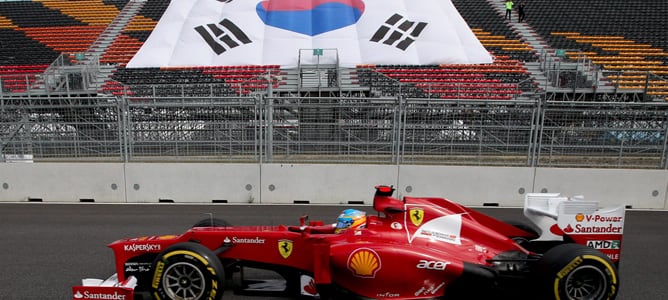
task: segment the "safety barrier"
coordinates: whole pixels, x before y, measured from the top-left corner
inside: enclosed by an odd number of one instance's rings
[[[518,207],[522,205],[524,194],[532,192],[558,192],[568,196],[583,195],[588,199],[600,201],[602,206],[622,205],[633,208],[666,209],[666,187],[668,183],[668,170],[648,170],[569,168],[499,167],[348,164],[304,164],[138,163],[0,163],[0,202],[38,202],[153,203],[288,204],[370,205],[374,185],[389,184],[396,186],[398,196],[433,196],[444,197],[472,206]]]

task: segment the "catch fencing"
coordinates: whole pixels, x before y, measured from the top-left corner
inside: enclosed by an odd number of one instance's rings
[[[385,98],[270,97],[259,95],[253,97],[155,98],[118,97],[66,98],[0,98],[0,157],[5,161],[20,160],[29,161],[198,162],[397,164],[557,167],[576,167],[666,169],[668,117],[668,105],[660,103],[513,101],[488,101]]]

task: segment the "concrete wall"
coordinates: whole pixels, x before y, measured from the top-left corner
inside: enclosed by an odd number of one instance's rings
[[[427,196],[444,197],[469,205],[497,204],[501,206],[521,206],[525,192],[559,192],[565,195],[583,195],[588,199],[600,201],[604,205],[629,205],[635,208],[666,209],[668,170],[596,169],[456,166],[300,164],[233,164],[197,163],[0,163],[0,202],[18,202],[31,201],[54,202],[147,203],[167,202],[184,203],[262,203],[283,204],[302,203],[325,204],[371,204],[374,184],[390,184],[396,186],[398,196]]]
[[[84,199],[92,199],[96,202],[126,202],[125,193],[126,188],[123,164],[101,163],[52,164],[48,163],[0,163],[0,201],[9,201],[14,202],[18,201],[39,200],[46,202],[78,202]]]
[[[469,166],[409,166],[403,165],[399,167],[400,171],[398,190],[402,196],[438,196],[447,198],[466,205],[483,205],[487,203],[508,206],[523,206],[524,194],[532,191],[534,168],[481,167]]]
[[[664,170],[603,169],[545,168],[537,168],[536,173],[536,179],[534,188],[536,192],[557,192],[567,195],[584,195],[586,199],[596,200],[602,202],[618,205],[630,205],[634,208],[661,208],[666,209],[666,191],[668,180],[668,171]]]
[[[260,200],[260,164],[226,164],[204,163],[179,163],[163,164],[157,163],[130,163],[125,165],[125,171],[127,190],[127,202],[136,203],[153,203],[162,201],[208,203],[217,202],[240,203],[252,203]]]
[[[334,204],[343,204],[352,203],[371,204],[371,198],[374,192],[373,187],[380,184],[391,184],[396,185],[397,179],[397,167],[385,165],[340,165],[328,164],[324,165],[302,164],[264,164],[262,168],[261,178],[262,184],[262,202],[269,203],[294,203],[294,201],[307,201],[311,203]]]

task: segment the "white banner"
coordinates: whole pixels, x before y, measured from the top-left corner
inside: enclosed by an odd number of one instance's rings
[[[337,49],[340,66],[353,67],[359,64],[408,64],[415,65],[492,63],[492,57],[480,43],[449,0],[211,0],[173,0],[146,42],[128,64],[128,68],[173,66],[248,65],[280,65],[285,68],[297,67],[300,49]],[[300,61],[317,59],[316,51],[308,57],[302,57]]]

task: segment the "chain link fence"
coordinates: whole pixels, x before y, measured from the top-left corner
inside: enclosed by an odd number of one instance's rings
[[[153,98],[111,97],[42,99],[36,98],[0,98],[0,158],[8,162],[17,157],[29,157],[35,161],[111,161],[122,162],[177,161],[280,163],[343,163],[578,167],[666,169],[666,138],[668,127],[668,105],[664,103],[506,101],[468,101],[424,99],[378,98],[257,97]]]

